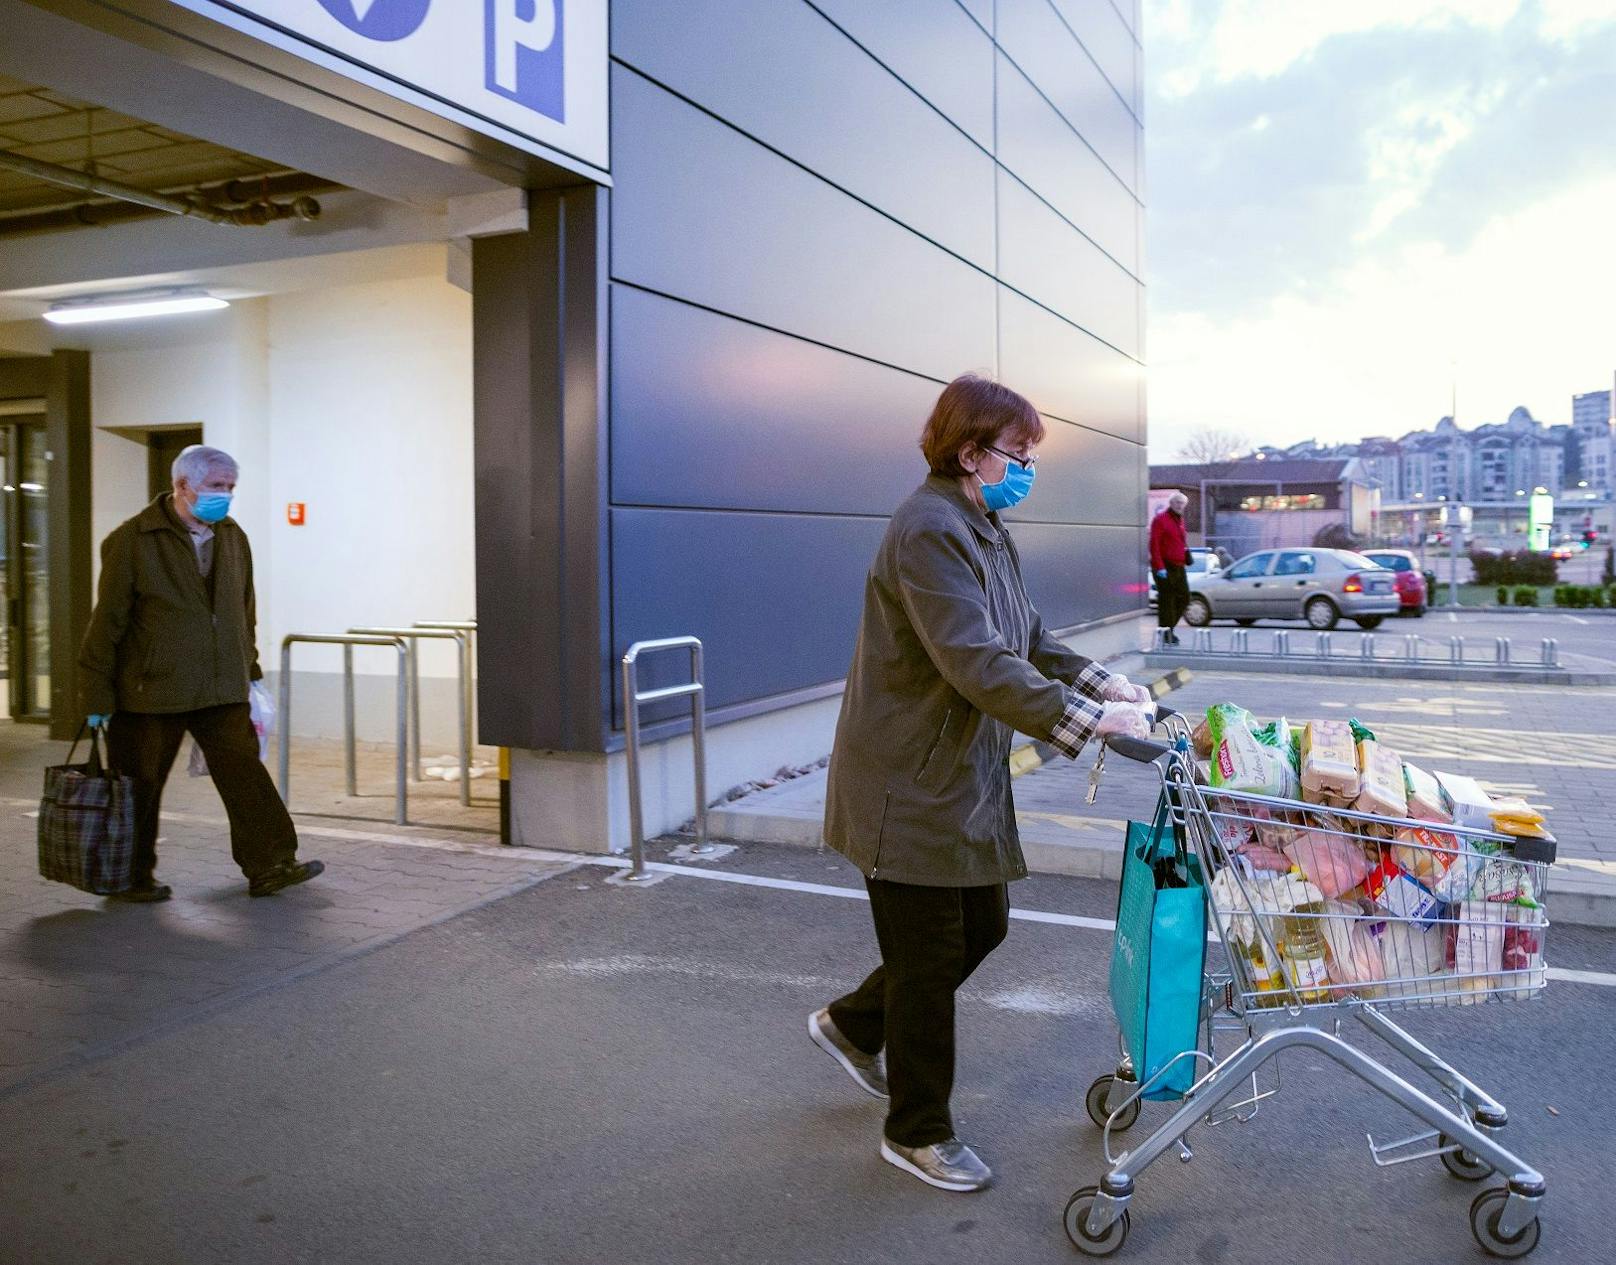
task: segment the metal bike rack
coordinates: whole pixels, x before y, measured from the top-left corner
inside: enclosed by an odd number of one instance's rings
[[[349,633],[397,637],[406,641],[409,685],[409,750],[414,781],[423,781],[421,749],[420,687],[419,651],[414,642],[423,639],[452,640],[457,643],[457,679],[460,701],[458,709],[460,776],[460,803],[470,805],[469,775],[471,759],[469,718],[465,702],[469,685],[467,677],[466,634],[461,631],[398,627],[364,626],[349,629]]]
[[[462,648],[464,691],[464,707],[467,731],[471,736],[472,745],[476,745],[476,692],[475,688],[476,666],[475,650],[477,626],[476,620],[454,621],[440,621],[423,620],[412,622],[414,628],[456,631],[465,635]]]
[[[1194,629],[1194,648],[1197,653],[1213,653],[1213,634],[1211,628]]]
[[[1559,667],[1558,652],[1558,639],[1550,637],[1542,639],[1541,652],[1541,658],[1543,666],[1550,667]]]
[[[343,647],[344,669],[344,723],[346,783],[348,796],[357,795],[355,743],[355,724],[353,647],[363,645],[387,646],[397,650],[395,824],[407,824],[407,687],[409,648],[403,639],[392,635],[290,634],[282,639],[279,690],[279,781],[282,800],[289,806],[290,736],[292,726],[291,649],[295,643],[339,645]]]
[[[1273,653],[1279,657],[1288,657],[1290,653],[1290,632],[1282,629],[1274,631],[1273,638]]]
[[[1511,647],[1510,638],[1498,635],[1495,639],[1495,662],[1500,665],[1507,665],[1511,663]]]
[[[1360,656],[1362,660],[1371,661],[1376,658],[1376,635],[1366,633],[1360,637]]]
[[[1405,656],[1409,662],[1417,662],[1420,657],[1420,648],[1421,640],[1418,634],[1405,634],[1404,640]]]
[[[645,879],[643,814],[640,778],[640,706],[645,703],[686,696],[691,698],[692,740],[694,763],[696,843],[690,848],[691,854],[706,854],[713,850],[707,841],[703,649],[701,641],[693,635],[634,642],[622,658],[632,857],[632,870],[626,877],[631,881]],[[640,654],[681,648],[690,650],[691,680],[687,683],[640,692],[637,682],[637,662]]]
[[[1316,635],[1316,644],[1315,651],[1318,656],[1326,659],[1332,657],[1332,634],[1328,631],[1319,631]]]
[[[1464,661],[1464,640],[1462,636],[1454,635],[1449,638],[1450,662],[1455,665],[1462,665]]]

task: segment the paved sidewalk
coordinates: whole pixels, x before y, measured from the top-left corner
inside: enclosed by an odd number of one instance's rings
[[[1218,701],[1236,701],[1262,717],[1356,716],[1409,760],[1478,778],[1492,790],[1523,795],[1546,811],[1560,845],[1554,881],[1556,921],[1616,926],[1616,832],[1608,805],[1616,802],[1616,689],[1407,682],[1205,673],[1163,701],[1191,715]],[[1016,780],[1017,816],[1029,865],[1037,872],[1112,879],[1120,875],[1122,827],[1128,817],[1148,813],[1158,788],[1155,770],[1112,756],[1107,762],[1097,803],[1084,804],[1093,754],[1072,762],[1057,756]],[[713,809],[709,825],[718,838],[820,846],[826,772],[822,770]]]
[[[292,770],[295,800],[332,816],[298,815],[302,858],[322,858],[329,868],[320,878],[269,899],[249,899],[244,878],[231,860],[224,813],[210,780],[187,778],[182,755],[166,795],[157,876],[175,888],[175,899],[159,905],[116,905],[37,877],[36,814],[42,768],[65,758],[66,744],[49,742],[39,727],[0,723],[0,1095],[79,1060],[199,1018],[246,996],[377,947],[410,932],[525,888],[567,867],[521,850],[498,847],[496,805],[459,806],[457,788],[440,782],[414,786],[412,817],[434,825],[400,828],[391,824],[391,800],[384,791],[352,801],[342,794],[340,746],[306,748]],[[366,751],[361,758],[361,787],[386,786],[391,753]],[[498,784],[478,784],[479,799]]]

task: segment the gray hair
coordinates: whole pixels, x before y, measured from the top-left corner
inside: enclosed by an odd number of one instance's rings
[[[1174,490],[1168,499],[1169,505],[1177,505],[1186,506],[1188,502],[1188,498],[1186,494],[1179,490]]]
[[[234,458],[222,450],[199,444],[185,447],[174,460],[171,470],[171,479],[176,482],[183,478],[192,488],[198,488],[216,472],[239,476],[239,467]]]

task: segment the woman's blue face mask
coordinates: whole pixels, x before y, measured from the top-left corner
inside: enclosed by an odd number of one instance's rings
[[[1026,462],[990,447],[988,450],[1005,459],[1005,471],[1000,481],[989,485],[982,480],[980,474],[976,475],[981,488],[983,503],[989,511],[1001,511],[1015,506],[1026,498],[1034,483],[1036,471],[1034,461],[1030,459]]]

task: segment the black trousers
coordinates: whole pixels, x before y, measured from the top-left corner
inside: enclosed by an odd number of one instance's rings
[[[1185,567],[1168,564],[1166,568],[1166,577],[1157,577],[1158,607],[1158,626],[1169,629],[1174,628],[1184,613],[1189,601],[1189,590]]]
[[[151,882],[156,863],[156,848],[162,791],[187,731],[199,744],[230,821],[232,856],[249,880],[295,858],[297,843],[295,827],[260,757],[248,703],[243,703],[170,714],[153,714],[119,711],[112,716],[107,735],[109,763],[135,781],[136,831],[134,874],[137,885]]]
[[[931,1145],[955,1136],[949,1108],[954,1074],[955,1050],[954,996],[956,991],[1008,932],[1007,886],[933,887],[866,879],[882,962],[857,989],[829,1006],[831,1020],[856,1047],[872,1055],[885,1048],[890,1101],[884,1133],[891,1142],[910,1147]]]

